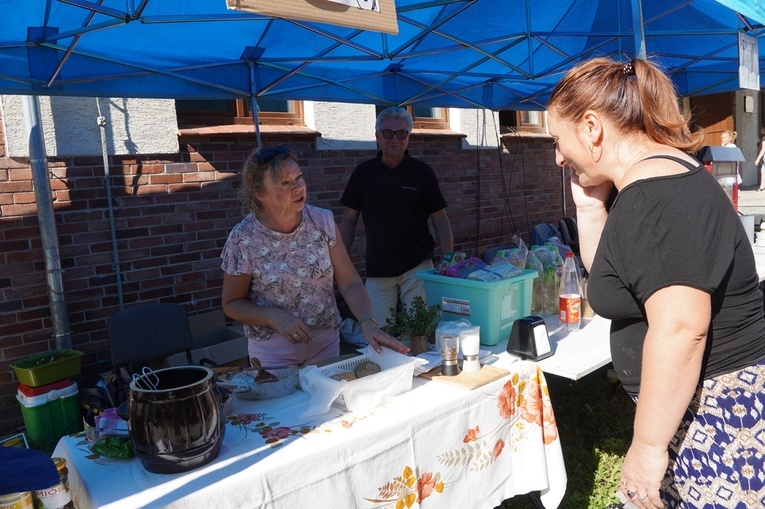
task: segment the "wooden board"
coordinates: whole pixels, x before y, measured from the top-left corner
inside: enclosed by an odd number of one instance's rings
[[[263,14],[277,18],[315,21],[349,27],[388,33],[398,35],[397,17],[394,0],[380,0],[380,12],[350,7],[343,4],[317,0],[227,0],[228,9],[248,11],[252,13]]]
[[[459,375],[453,376],[445,376],[441,375],[441,367],[439,366],[427,372],[420,375],[421,377],[471,390],[482,386],[508,375],[511,371],[489,365],[482,365],[481,370],[474,372],[467,373],[463,371]]]

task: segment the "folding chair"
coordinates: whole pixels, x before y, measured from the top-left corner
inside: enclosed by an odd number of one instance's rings
[[[185,353],[188,364],[193,364],[191,353],[193,346],[192,335],[186,311],[180,304],[151,304],[127,308],[116,313],[108,319],[107,326],[109,337],[112,363],[118,375],[122,367],[126,369],[130,375],[141,370],[143,366],[157,366],[159,362],[172,355],[181,352]]]

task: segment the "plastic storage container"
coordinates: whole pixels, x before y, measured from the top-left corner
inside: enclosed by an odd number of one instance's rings
[[[46,393],[36,394],[32,396],[25,395],[20,389],[17,393],[17,399],[21,406],[21,411],[30,444],[33,448],[44,451],[50,454],[60,438],[66,435],[82,431],[83,427],[78,395],[79,391],[76,382],[71,382],[68,386],[58,389],[53,389]]]
[[[424,280],[427,305],[441,305],[444,320],[468,319],[472,324],[480,326],[480,343],[486,345],[494,345],[508,338],[514,321],[530,314],[531,310],[533,279],[537,277],[537,272],[533,270],[524,270],[520,275],[496,282],[483,282],[438,275],[434,270],[417,272],[418,277]]]
[[[80,374],[82,352],[74,350],[55,350],[9,364],[13,368],[20,383],[32,387],[37,387],[41,386],[76,376]]]

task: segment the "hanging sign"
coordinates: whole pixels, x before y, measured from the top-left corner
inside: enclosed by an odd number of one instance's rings
[[[738,37],[739,73],[739,88],[755,90],[760,90],[758,39],[740,32],[739,31]]]
[[[238,10],[270,16],[287,20],[305,20],[393,34],[398,35],[398,25],[394,0],[234,0],[227,0],[228,9]]]
[[[379,5],[377,0],[324,0],[330,2],[337,3],[365,10],[372,10],[380,13]]]

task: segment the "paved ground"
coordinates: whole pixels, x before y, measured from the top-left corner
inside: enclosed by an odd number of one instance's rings
[[[739,189],[738,205],[738,209],[741,214],[755,216],[755,230],[757,230],[760,224],[765,218],[765,192],[760,192],[756,191],[756,188]]]

